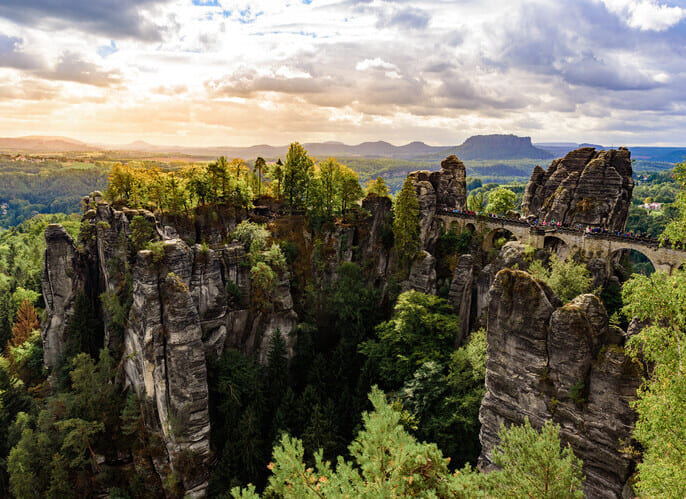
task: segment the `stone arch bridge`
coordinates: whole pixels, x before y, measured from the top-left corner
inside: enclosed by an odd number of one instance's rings
[[[656,271],[660,270],[669,274],[686,262],[686,251],[667,247],[660,247],[658,240],[619,236],[608,233],[591,233],[566,227],[534,226],[523,220],[441,211],[436,215],[447,229],[472,230],[484,235],[482,246],[487,251],[493,247],[495,238],[507,231],[515,238],[538,249],[549,248],[553,249],[562,257],[572,254],[581,253],[586,256],[605,259],[609,265],[613,257],[623,250],[635,250],[649,259]]]

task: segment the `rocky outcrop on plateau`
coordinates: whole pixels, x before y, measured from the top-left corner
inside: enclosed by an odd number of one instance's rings
[[[623,230],[627,219],[634,184],[629,150],[625,148],[615,150],[597,151],[591,147],[584,147],[568,153],[565,157],[554,160],[546,171],[536,165],[527,186],[522,203],[522,215],[536,217],[541,222],[554,220],[568,226],[573,226],[578,224],[596,227],[605,227],[612,230]]]
[[[607,313],[599,299],[593,295],[581,295],[564,306],[550,288],[523,271],[506,269],[498,273],[491,289],[488,312],[486,378],[486,393],[480,410],[482,454],[479,461],[483,469],[491,469],[490,452],[498,442],[497,434],[501,425],[522,424],[527,417],[536,428],[551,419],[561,426],[561,437],[584,462],[585,490],[588,497],[619,498],[628,488],[628,481],[635,468],[635,457],[625,449],[631,444],[631,435],[636,416],[631,406],[642,378],[641,367],[629,358],[623,348],[627,334],[608,323]]]

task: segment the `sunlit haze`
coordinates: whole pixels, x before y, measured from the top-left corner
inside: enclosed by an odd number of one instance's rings
[[[472,134],[511,133],[533,137],[534,141],[584,141],[610,145],[683,145],[686,141],[686,2],[673,0],[492,0],[488,1],[266,0],[2,0],[0,12],[0,136],[60,135],[95,143],[122,144],[137,140],[169,145],[216,145],[285,144],[293,140],[358,142],[383,139],[398,144],[419,140],[432,144],[458,144]]]

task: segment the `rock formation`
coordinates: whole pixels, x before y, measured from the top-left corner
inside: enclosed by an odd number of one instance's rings
[[[422,248],[431,251],[439,235],[440,228],[435,218],[437,210],[466,209],[466,180],[465,165],[454,155],[446,158],[441,164],[441,170],[433,172],[422,170],[410,173],[409,177],[415,188],[419,205],[420,237]]]
[[[554,220],[570,226],[579,224],[618,230],[623,230],[627,219],[633,187],[632,170],[629,150],[624,148],[616,150],[598,151],[591,147],[584,147],[568,153],[564,158],[554,160],[545,172],[539,165],[534,169],[524,195],[522,206],[523,216],[532,216],[546,222]]]
[[[52,224],[47,227],[45,232],[46,248],[44,255],[44,266],[42,282],[43,294],[46,306],[47,319],[44,323],[42,330],[44,362],[48,368],[54,367],[61,355],[66,343],[65,335],[75,296],[74,291],[75,286],[74,275],[70,270],[74,268],[76,255],[76,247],[72,238],[61,225]]]
[[[212,248],[180,240],[175,227],[161,225],[153,214],[143,210],[115,209],[95,193],[83,200],[87,208],[77,244],[60,225],[50,225],[46,230],[46,246],[43,282],[47,318],[43,326],[44,360],[47,367],[54,368],[69,341],[68,322],[74,311],[75,297],[83,292],[97,308],[102,295],[104,325],[103,342],[112,352],[122,356],[126,382],[153,411],[145,411],[147,428],[161,437],[166,453],[155,458],[155,466],[162,479],[175,471],[183,483],[185,495],[202,497],[207,486],[210,451],[206,354],[220,355],[225,347],[236,348],[265,362],[270,337],[279,329],[284,336],[287,348],[292,355],[294,339],[287,335],[298,321],[293,306],[288,275],[284,275],[272,297],[271,307],[266,311],[252,306],[249,270],[244,264],[245,251],[241,243],[217,244]],[[135,247],[136,237],[156,241],[154,251]],[[190,458],[194,467],[180,466]],[[198,234],[208,232],[206,227],[197,227]]]
[[[454,154],[444,159],[441,163],[441,170],[430,174],[429,179],[436,193],[436,203],[438,209],[458,209],[462,210],[466,208],[466,200],[467,196],[466,187],[466,172],[465,165]]]
[[[474,259],[472,255],[466,254],[459,257],[456,264],[452,280],[450,284],[448,300],[453,306],[460,319],[460,329],[456,344],[461,344],[464,338],[469,334],[470,320],[472,312],[472,301],[474,286]]]
[[[621,450],[629,445],[636,416],[630,405],[642,380],[640,367],[629,359],[622,346],[626,337],[608,324],[607,314],[600,300],[593,295],[583,295],[563,306],[552,290],[523,271],[506,269],[498,273],[490,292],[488,315],[486,377],[486,393],[480,410],[482,454],[479,462],[484,469],[491,469],[490,452],[498,442],[497,433],[501,425],[521,424],[527,416],[535,428],[551,419],[561,426],[561,439],[571,444],[576,455],[584,461],[585,490],[588,497],[621,497],[636,463],[633,456]]]

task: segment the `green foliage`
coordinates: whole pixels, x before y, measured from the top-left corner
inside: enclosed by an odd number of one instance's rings
[[[485,210],[488,213],[492,213],[502,215],[506,214],[516,208],[517,195],[510,190],[504,187],[499,187],[488,193],[488,201]]]
[[[450,229],[450,230],[441,234],[438,239],[439,251],[442,255],[456,254],[462,254],[467,252],[472,239],[473,233],[467,229],[459,232],[455,229]]]
[[[625,283],[623,291],[624,312],[628,318],[636,317],[649,323],[629,343],[629,351],[632,356],[644,359],[650,367],[647,379],[639,390],[635,405],[638,415],[634,436],[644,448],[642,461],[638,466],[637,492],[646,497],[683,497],[686,493],[686,392],[686,360],[684,348],[686,341],[686,272],[678,269],[670,276],[658,271],[650,276],[635,275]]]
[[[384,385],[389,388],[398,388],[412,377],[415,371],[425,362],[434,361],[443,365],[447,363],[454,348],[459,330],[459,320],[448,303],[440,298],[415,291],[408,291],[400,295],[394,309],[393,317],[376,328],[378,340],[369,340],[361,344],[360,350],[377,368]]]
[[[12,433],[21,435],[8,455],[8,465],[10,489],[16,497],[64,497],[63,492],[69,487],[69,497],[86,494],[90,488],[89,481],[100,471],[95,455],[111,452],[113,446],[122,440],[119,433],[119,416],[121,405],[121,398],[118,386],[114,382],[114,362],[106,350],[102,350],[97,364],[89,355],[82,353],[73,358],[71,374],[72,386],[70,390],[50,396],[46,400],[36,418],[28,416],[17,419],[17,426]],[[72,475],[84,478],[75,482],[66,480]]]
[[[130,247],[132,254],[135,255],[141,250],[145,248],[148,243],[156,237],[155,227],[152,222],[141,215],[137,215],[133,217],[129,226],[129,238],[131,246]]]
[[[374,194],[381,197],[390,197],[390,192],[383,177],[379,176],[375,179],[372,179],[367,182],[365,189],[365,195]]]
[[[478,192],[476,193],[472,193],[468,195],[467,200],[467,209],[474,212],[478,213],[484,210],[484,192]]]
[[[419,208],[418,201],[414,186],[409,176],[405,181],[396,201],[393,224],[394,246],[402,263],[408,266],[410,261],[415,258],[420,249],[420,239]]]
[[[492,452],[492,461],[501,468],[492,478],[496,495],[504,497],[553,499],[562,498],[584,498],[583,487],[582,462],[573,453],[569,444],[560,450],[559,426],[548,421],[539,432],[532,428],[527,417],[523,426],[513,426],[507,429],[502,425],[499,433],[500,443]]]
[[[226,284],[226,291],[227,295],[231,297],[235,302],[240,302],[242,299],[242,292],[240,287],[232,280],[228,280]]]
[[[265,296],[268,296],[275,288],[277,275],[267,263],[260,261],[253,265],[250,271],[252,282],[256,292],[260,293]]]
[[[402,427],[402,412],[388,402],[383,392],[374,387],[369,396],[374,411],[363,413],[364,427],[349,447],[350,462],[339,455],[335,468],[325,460],[321,451],[314,454],[314,466],[308,466],[304,461],[304,448],[301,440],[284,434],[273,452],[273,460],[268,466],[272,473],[264,497],[281,497],[288,499],[335,497],[432,497],[436,498],[511,497],[573,498],[583,496],[582,488],[581,462],[574,456],[569,447],[560,450],[559,427],[547,423],[540,433],[532,429],[527,419],[524,426],[500,430],[501,443],[493,452],[494,459],[504,469],[485,475],[475,472],[468,466],[453,474],[448,469],[448,461],[434,444],[419,442]],[[230,491],[233,498],[259,498],[253,486],[242,489],[236,486]]]
[[[283,192],[289,207],[297,210],[304,209],[308,206],[311,192],[309,190],[314,164],[313,160],[307,155],[307,151],[297,141],[290,144],[283,170]]]
[[[585,265],[582,263],[576,263],[572,258],[562,259],[553,254],[550,260],[550,268],[547,270],[539,260],[534,261],[530,266],[529,271],[534,277],[547,283],[557,295],[563,303],[567,303],[579,295],[590,292],[593,279]]]
[[[683,190],[686,185],[686,161],[676,165],[673,171],[674,178],[681,189],[676,198],[675,204],[678,211],[678,216],[671,220],[666,226],[662,235],[660,236],[663,241],[667,240],[678,244],[683,247],[686,243],[686,192]]]
[[[80,202],[84,194],[106,188],[109,167],[92,165],[93,169],[79,170],[71,168],[69,162],[42,158],[36,162],[22,161],[6,161],[0,158],[0,204],[6,204],[6,210],[0,211],[0,227],[8,227],[20,225],[35,220],[37,214],[61,214],[56,216],[60,218],[67,218],[64,214],[78,214],[81,210]],[[56,215],[37,215],[41,217]]]
[[[451,468],[461,467],[468,463],[475,464],[480,451],[478,413],[485,390],[484,380],[485,374],[486,338],[484,329],[473,333],[466,344],[453,352],[445,368],[433,360],[426,362],[415,371],[413,378],[405,383],[399,393],[400,400],[416,422],[416,428],[412,433],[422,440],[436,442],[441,450],[451,458]]]
[[[257,251],[262,251],[265,247],[270,234],[264,225],[258,224],[245,220],[240,223],[232,233],[232,237],[242,243],[246,251],[251,251],[254,249]]]

